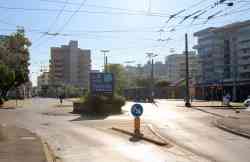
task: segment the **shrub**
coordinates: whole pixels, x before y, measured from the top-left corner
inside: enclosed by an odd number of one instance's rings
[[[82,112],[85,113],[87,112],[90,113],[102,115],[108,114],[121,113],[121,107],[125,104],[125,100],[123,97],[116,95],[112,96],[114,97],[100,96],[92,96],[88,94],[87,96],[81,97],[80,101],[82,104]]]
[[[2,98],[0,98],[0,105],[3,105],[4,101],[4,99]]]
[[[112,104],[117,105],[115,106],[122,107],[125,103],[125,98],[121,96],[116,95],[114,96],[113,96],[111,100]]]

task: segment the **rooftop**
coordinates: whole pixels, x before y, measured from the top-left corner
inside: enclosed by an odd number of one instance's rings
[[[237,22],[223,26],[219,27],[212,27],[206,28],[202,30],[198,31],[194,33],[194,36],[199,36],[204,34],[208,32],[219,32],[227,30],[232,30],[243,27],[248,26],[250,26],[250,20],[246,20],[248,21]]]

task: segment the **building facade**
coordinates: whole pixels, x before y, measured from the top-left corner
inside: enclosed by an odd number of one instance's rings
[[[91,52],[90,50],[82,49],[78,48],[78,42],[76,41],[71,41],[70,40],[69,45],[63,45],[60,47],[52,47],[51,50],[50,71],[50,76],[51,84],[62,85],[67,85],[76,86],[81,88],[88,89],[89,81],[89,75],[91,67]]]
[[[243,100],[249,95],[250,89],[249,90],[250,82],[250,21],[244,21],[231,24],[220,27],[213,27],[209,28],[199,31],[194,34],[198,39],[198,44],[194,48],[198,50],[198,54],[200,58],[201,62],[201,67],[202,75],[198,85],[200,88],[201,94],[204,98],[211,99],[219,99],[226,93],[230,94],[233,100]]]
[[[183,54],[176,54],[168,55],[166,58],[165,62],[167,78],[168,81],[173,82],[177,81],[181,79],[185,79],[186,75],[186,56],[183,52]],[[199,59],[195,52],[191,51],[190,53],[189,51],[189,75],[192,80],[196,80],[200,73],[199,70]]]
[[[38,91],[41,91],[43,87],[49,86],[49,72],[44,72],[39,76],[37,78],[37,87]]]

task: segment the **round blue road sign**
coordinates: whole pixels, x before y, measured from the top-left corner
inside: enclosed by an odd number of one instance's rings
[[[134,104],[131,109],[131,112],[134,117],[140,117],[143,113],[143,109],[142,105],[138,104]]]

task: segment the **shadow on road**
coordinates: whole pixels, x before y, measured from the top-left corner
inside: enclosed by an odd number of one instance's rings
[[[3,106],[1,108],[0,106],[0,111],[1,109],[8,110],[13,110],[17,108],[15,107]]]
[[[85,114],[81,114],[81,116],[75,119],[70,120],[71,122],[76,121],[92,120],[102,120],[108,117],[110,115],[96,115],[92,114],[94,115]]]
[[[59,105],[55,105],[55,107],[62,108],[68,107],[72,107],[72,103],[71,105],[63,105],[57,104]]]

